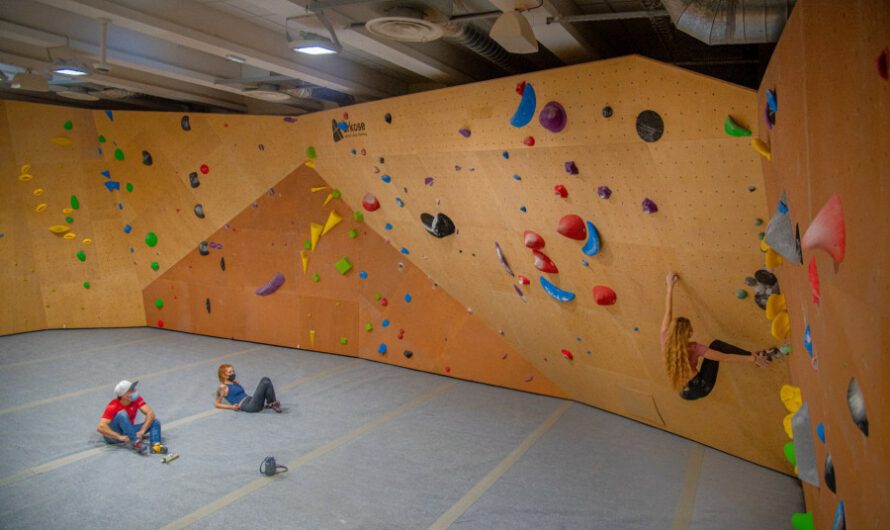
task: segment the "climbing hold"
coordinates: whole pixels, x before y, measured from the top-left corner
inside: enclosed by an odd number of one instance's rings
[[[388,231],[393,229],[393,225],[391,223],[387,223],[384,225],[384,229]]]
[[[150,268],[155,271],[159,270],[159,263],[156,261],[150,265]]]
[[[596,304],[602,306],[615,304],[617,300],[616,292],[607,286],[598,285],[593,287],[593,294]]]
[[[814,526],[812,512],[807,512],[805,513],[797,513],[793,514],[791,519],[792,525],[795,530],[813,530]]]
[[[515,127],[520,128],[528,124],[533,119],[536,108],[536,96],[533,88],[531,84],[523,82],[523,86],[520,90],[517,86],[517,92],[521,94],[521,99],[516,111],[510,120],[510,124]]]
[[[384,116],[384,119],[386,123],[391,124],[392,120],[392,117],[390,113],[386,113]]]
[[[513,277],[514,274],[507,261],[498,242],[495,242],[495,246],[497,255],[499,260],[506,271]]]
[[[754,222],[755,227],[756,226],[760,226],[763,224],[763,220],[759,218],[756,218]]]
[[[209,172],[209,166],[205,164],[202,164],[199,169],[202,174],[208,174]]]
[[[317,283],[320,282],[320,276],[318,273],[314,273],[312,277],[312,280]]]
[[[410,350],[404,350],[403,353],[404,356],[409,359],[413,356],[413,352]]]
[[[562,216],[558,223],[557,232],[571,239],[578,240],[583,240],[587,238],[587,230],[583,221],[580,216],[573,214]]]
[[[115,190],[120,190],[120,182],[116,181],[108,181],[104,182],[105,187],[111,192]]]
[[[154,247],[158,243],[158,239],[155,233],[151,232],[150,232],[146,235],[145,239],[145,243],[150,247]]]
[[[794,413],[801,407],[802,403],[801,391],[799,387],[792,386],[784,383],[780,390],[780,398],[788,411]]]
[[[81,250],[76,253],[76,257],[82,262],[84,262],[86,258],[85,253]]]
[[[736,293],[736,297],[741,300],[747,298],[748,296],[748,292],[744,289],[738,289]]]
[[[19,175],[18,179],[23,182],[27,182],[33,179],[33,175],[26,173],[22,173],[24,174]]]
[[[309,146],[308,148],[307,146],[305,153],[307,157],[308,158],[313,159],[317,158],[317,154],[315,149],[314,146]]]
[[[530,281],[527,277],[520,275],[517,278],[517,283],[521,284],[522,285],[530,285]]]
[[[767,89],[766,92],[767,105],[770,111],[774,113],[777,112],[777,98],[775,90],[771,89]]]
[[[537,250],[533,250],[533,254],[535,259],[535,263],[534,264],[535,268],[543,272],[550,273],[558,273],[558,269],[554,262],[546,255],[541,252]]]
[[[846,530],[845,513],[844,504],[842,500],[840,500],[837,507],[834,521],[832,529],[835,530]]]
[[[123,161],[124,159],[124,155],[123,151],[119,148],[117,148],[114,153],[114,157],[119,161]]]
[[[808,353],[812,357],[813,355],[813,348],[811,330],[810,325],[808,324],[805,331],[803,338],[804,346]]]
[[[72,195],[70,199],[71,208],[75,210],[79,209],[79,202],[76,196]]]
[[[834,493],[836,493],[836,481],[834,468],[832,458],[830,452],[827,452],[826,459],[824,469],[823,477],[825,481],[827,487]]]
[[[321,235],[325,235],[338,224],[344,219],[339,215],[336,211],[332,210],[329,214],[329,216],[322,230]]]
[[[164,322],[162,320],[158,320],[157,322],[157,326],[160,328],[163,328],[164,326]]]
[[[659,210],[657,206],[650,198],[645,198],[642,204],[642,208],[645,213],[650,214],[655,213]]]
[[[602,199],[609,199],[612,193],[611,189],[609,187],[605,186],[599,186],[598,189],[598,196]]]
[[[855,378],[852,378],[848,386],[847,395],[847,399],[852,419],[859,429],[868,437],[869,426],[864,403],[864,397]]]
[[[606,118],[610,118],[613,114],[613,110],[610,106],[606,106],[604,107],[603,107],[601,112],[603,117]]]
[[[86,238],[82,240],[82,243],[85,245],[91,245],[93,241],[89,238]]]
[[[768,160],[771,160],[770,146],[758,138],[754,138],[752,141],[752,145],[754,149]]]
[[[544,106],[539,114],[539,121],[542,126],[549,131],[557,134],[565,128],[567,121],[567,116],[564,107],[559,103],[555,101],[550,101]]]
[[[564,163],[564,167],[567,174],[574,175],[578,174],[580,172],[579,171],[574,161],[568,161]]]
[[[798,478],[819,488],[820,484],[811,425],[809,412],[808,403],[804,402],[801,406],[794,414],[792,418],[792,427],[794,443],[795,457]]]
[[[749,129],[741,125],[734,120],[731,115],[727,115],[725,121],[724,126],[725,132],[729,135],[738,137],[742,137],[749,136],[752,134]]]
[[[310,225],[311,240],[310,241],[310,250],[314,251],[321,236],[324,226],[317,223],[312,222]]]
[[[818,273],[815,256],[812,256],[808,268],[808,278],[812,295],[812,300],[814,304],[819,304],[820,300],[820,285]]]
[[[882,79],[886,80],[890,79],[890,48],[885,47],[877,57],[875,61],[877,70],[879,75]]]
[[[345,275],[347,272],[353,268],[353,266],[347,257],[343,257],[343,258],[336,262],[335,265],[336,269],[340,272],[341,275]]]
[[[569,291],[561,289],[557,287],[542,276],[540,278],[540,282],[545,292],[554,299],[559,301],[566,302],[573,300],[575,296],[575,294]]]
[[[380,300],[380,305],[384,307],[388,306],[388,302],[387,298],[383,297],[381,297]]]
[[[190,125],[189,116],[188,115],[183,115],[180,124],[183,131],[190,131],[191,129]]]
[[[462,128],[457,131],[463,136],[463,137],[468,138],[471,136],[471,131],[465,128]]]
[[[429,233],[438,238],[443,238],[455,233],[456,228],[453,222],[448,216],[443,213],[439,213],[434,216],[427,213],[421,213],[420,218],[424,227]]]
[[[163,308],[164,304],[162,299],[160,298],[158,298],[155,302],[154,304],[156,308],[160,309]]]
[[[366,331],[368,331],[369,332],[373,330],[373,328],[372,324],[368,323],[366,323],[365,327]]]
[[[190,186],[193,188],[196,188],[200,186],[200,183],[199,178],[197,172],[191,172],[189,175]]]
[[[538,234],[527,229],[524,233],[524,242],[525,246],[534,250],[544,248],[545,242],[542,237]]]
[[[404,338],[405,330],[403,329],[399,329],[397,336],[398,339],[401,340]]]
[[[823,444],[824,442],[825,444],[825,435],[824,424],[820,422],[817,426],[816,431],[817,435]]]
[[[37,189],[36,189],[32,192],[33,196],[38,197],[40,197],[44,192],[44,190],[40,188],[39,188]]]
[[[779,313],[772,323],[771,328],[771,333],[773,337],[779,340],[784,339],[790,332],[790,322],[788,313],[785,311],[780,313]]]
[[[381,206],[378,200],[373,194],[369,192],[363,197],[362,201],[362,205],[364,209],[370,212],[376,211]]]
[[[351,229],[348,234],[350,238],[355,239],[357,236],[357,232],[355,229]]]
[[[404,299],[406,303],[410,303],[412,300],[412,296],[409,294],[411,293],[406,293],[404,297]]]
[[[71,121],[67,121],[63,124],[63,128],[67,130],[72,130],[73,126],[72,122]]]
[[[153,164],[153,160],[151,154],[147,151],[143,150],[142,155],[142,160],[143,164],[147,166],[151,166]]]
[[[783,451],[786,458],[792,466],[796,466],[796,461],[794,449],[794,442],[787,442],[784,446]]]
[[[391,176],[385,174],[381,176],[381,180],[385,183],[390,183],[391,181]]]
[[[194,212],[197,217],[201,219],[205,219],[205,215],[201,204],[196,204],[194,207]]]
[[[47,209],[48,205],[46,203],[42,203],[35,207],[35,211],[38,213],[42,213],[43,212]]]
[[[367,279],[368,277],[368,275],[366,271],[362,271],[359,273],[359,277],[362,279]]]
[[[535,140],[533,137],[529,136],[522,141],[525,145],[530,147],[535,145]]]
[[[226,264],[225,259],[226,258],[222,257],[220,259],[220,267],[223,272],[225,272],[226,268]]]
[[[636,129],[638,134],[643,141],[651,143],[660,139],[664,131],[664,123],[662,118],[657,112],[650,110],[645,110],[638,115],[636,121]]]
[[[124,228],[124,232],[128,234],[130,233],[132,229],[131,225],[127,224]]]
[[[387,352],[387,348],[386,344],[382,343],[381,343],[378,348],[378,353],[380,354],[384,354]]]
[[[73,141],[70,139],[66,137],[55,137],[51,139],[52,143],[59,145],[66,146],[68,146],[73,145]]]
[[[324,202],[323,201],[323,206],[326,206],[333,198],[333,194],[328,194]]]
[[[588,239],[581,251],[588,256],[594,256],[600,251],[600,239],[597,230],[592,222],[586,220]]]
[[[381,326],[385,328],[389,326],[390,322],[388,319],[385,319],[381,322]]]
[[[570,351],[566,349],[562,349],[561,352],[564,357],[569,360],[573,360],[573,355]]]
[[[133,190],[133,186],[131,183],[127,183],[126,186],[127,193],[128,192],[132,192]]]
[[[514,289],[522,301],[527,303],[527,299],[525,298],[524,294],[520,288],[514,285]]]
[[[527,210],[526,206],[521,206],[520,209],[523,213],[527,212]]]
[[[786,299],[783,294],[771,294],[767,300],[766,309],[766,317],[771,320],[775,319],[780,313],[787,311]]]
[[[201,241],[198,246],[199,254],[203,256],[205,256],[209,254],[208,243],[205,241]]]
[[[784,190],[777,205],[777,208],[766,229],[764,241],[773,249],[781,255],[794,263],[802,262],[800,247],[795,236],[790,217],[787,198]]]
[[[64,234],[63,238],[67,240],[72,240],[76,238],[76,234],[70,232],[65,234]]]
[[[400,251],[402,254],[409,255],[410,253],[410,252],[407,248],[403,247],[402,247]]]
[[[273,278],[269,280],[266,284],[256,290],[255,293],[260,296],[265,296],[270,295],[277,291],[285,282],[285,278],[280,272],[276,272]]]
[[[783,261],[781,255],[776,252],[771,248],[767,248],[765,259],[765,264],[766,268],[772,270],[781,265]]]
[[[843,262],[845,254],[846,240],[843,210],[839,196],[834,194],[825,204],[813,220],[804,235],[801,244],[803,249],[820,249],[825,251],[838,263]]]
[[[568,197],[568,192],[564,185],[557,185],[553,187],[556,195],[562,198],[564,198]]]
[[[84,281],[83,286],[85,289],[89,289],[90,288],[90,284],[89,282],[85,282]]]

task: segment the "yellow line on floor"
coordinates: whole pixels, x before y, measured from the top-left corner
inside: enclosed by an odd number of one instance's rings
[[[148,341],[157,341],[172,337],[173,335],[150,337],[136,340],[78,351],[69,353],[61,354],[46,358],[32,359],[25,361],[4,364],[0,364],[0,370],[56,360],[111,349],[127,346]]]
[[[430,530],[443,530],[448,528],[462,515],[522,457],[543,435],[547,433],[573,403],[569,401],[565,401],[532,433],[459,500],[435,522],[431,525]]]
[[[11,484],[64,466],[95,455],[111,448],[111,446],[102,446],[57,459],[28,469],[0,480],[0,488]],[[279,388],[278,392],[288,390],[302,384],[329,376],[362,362],[362,359],[356,359],[341,365],[327,369],[313,375],[304,377]],[[208,417],[223,411],[215,408],[163,424],[165,431]]]
[[[285,464],[292,473],[298,468],[336,449],[398,416],[416,407],[440,393],[455,385],[458,381],[449,381],[383,415],[377,417],[354,430],[312,451]],[[212,514],[234,502],[262,488],[283,477],[283,475],[259,478],[200,508],[189,514],[163,527],[162,530],[184,528]]]
[[[671,526],[671,530],[688,530],[690,527],[698,484],[701,471],[704,452],[704,446],[698,444],[694,444],[688,461],[686,474],[684,478],[683,488],[676,508],[673,521]]]
[[[86,394],[100,390],[111,390],[116,381],[54,397],[23,404],[0,410],[0,416],[17,411],[35,407]],[[265,346],[258,346],[252,348],[238,351],[227,354],[221,356],[171,368],[147,374],[133,376],[130,380],[142,380],[210,363],[265,348]]]

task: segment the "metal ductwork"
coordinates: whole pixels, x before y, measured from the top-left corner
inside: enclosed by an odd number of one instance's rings
[[[680,30],[709,45],[749,44],[777,42],[796,0],[662,0],[662,4],[669,14],[675,26]]]
[[[477,30],[468,24],[451,22],[444,25],[445,37],[451,39],[484,57],[511,74],[521,73],[532,70],[526,61],[515,56],[507,51],[487,35]]]

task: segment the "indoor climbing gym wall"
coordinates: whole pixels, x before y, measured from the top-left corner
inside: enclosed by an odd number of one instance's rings
[[[808,513],[797,516],[811,528],[886,528],[890,517],[890,465],[888,405],[890,401],[888,350],[890,284],[886,276],[890,266],[890,220],[884,210],[890,196],[890,139],[888,135],[890,3],[861,1],[841,3],[823,0],[799,2],[780,40],[761,85],[758,100],[758,139],[768,151],[764,164],[767,198],[772,213],[765,246],[780,257],[774,269],[784,299],[773,300],[786,310],[786,320],[794,353],[788,360],[793,380],[781,393],[788,406],[786,451],[803,483]]]
[[[720,340],[751,352],[788,342],[763,313],[769,295],[779,290],[774,275],[765,269],[760,237],[769,218],[760,155],[751,145],[761,111],[755,92],[639,57],[632,56],[292,117],[274,117],[83,111],[10,102],[3,103],[4,186],[0,187],[3,285],[22,307],[5,308],[0,333],[46,328],[148,325],[356,356],[450,376],[565,397],[623,415],[789,474],[795,469],[783,456],[785,404],[776,397],[789,380],[788,357],[782,354],[765,370],[748,363],[723,363],[711,392],[699,400],[684,400],[668,385],[659,344],[667,271],[679,272],[673,312],[691,318],[698,341]]]

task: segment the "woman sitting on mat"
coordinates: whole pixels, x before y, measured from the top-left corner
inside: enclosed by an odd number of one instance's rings
[[[666,276],[667,291],[664,317],[661,328],[661,343],[665,361],[666,370],[673,388],[678,391],[684,391],[684,387],[698,374],[700,359],[709,359],[717,361],[754,363],[761,367],[766,366],[772,360],[759,351],[755,355],[745,354],[728,354],[713,350],[702,344],[692,341],[693,328],[691,322],[686,318],[682,317],[672,318],[672,293],[674,285],[678,280],[678,274],[671,272]]]
[[[268,377],[263,377],[260,381],[253,396],[248,396],[236,377],[233,366],[229,364],[221,364],[218,370],[218,376],[220,383],[217,393],[215,407],[247,412],[258,412],[266,408],[272,408],[275,412],[282,413],[280,402],[276,400],[273,384]],[[223,399],[230,404],[222,403]]]

